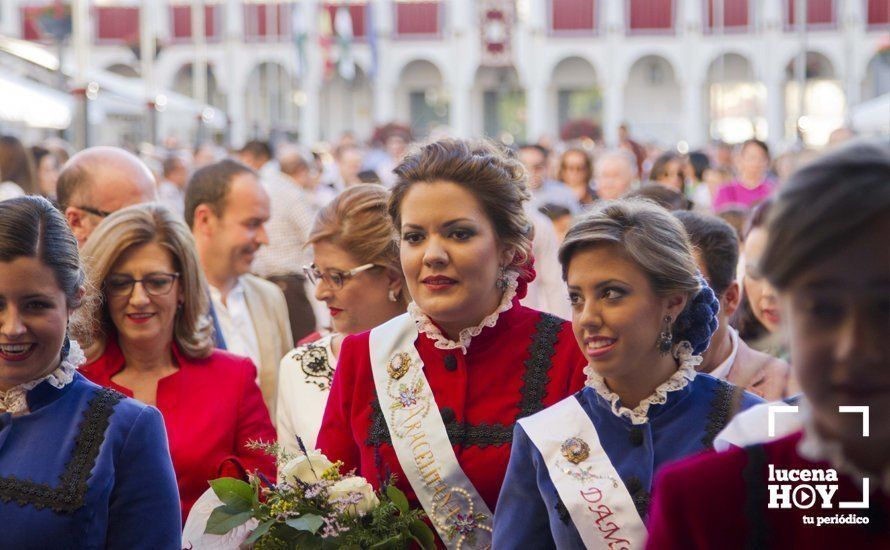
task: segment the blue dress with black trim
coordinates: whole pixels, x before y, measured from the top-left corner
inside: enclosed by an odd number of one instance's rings
[[[761,402],[760,398],[728,383],[705,374],[697,374],[681,388],[668,390],[664,403],[650,405],[644,422],[640,417],[635,424],[628,414],[615,414],[620,408],[591,387],[586,387],[574,395],[593,423],[603,447],[636,506],[641,518],[645,520],[655,473],[665,464],[712,448],[713,439],[735,413]],[[499,549],[534,548],[585,549],[584,544],[550,477],[543,457],[520,424],[515,424],[510,461],[495,512],[493,547]]]
[[[0,548],[32,549],[63,548],[179,549],[181,534],[179,499],[162,417],[158,410],[88,381],[76,372],[72,381],[59,389],[45,380],[26,393],[28,413],[17,417],[6,411],[0,415]]]

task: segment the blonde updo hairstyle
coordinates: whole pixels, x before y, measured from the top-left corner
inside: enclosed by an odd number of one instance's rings
[[[531,198],[527,188],[527,172],[513,152],[490,141],[472,141],[452,139],[443,139],[419,147],[410,152],[394,170],[398,179],[393,189],[389,204],[389,213],[397,232],[401,226],[401,203],[412,186],[418,183],[449,182],[459,185],[474,195],[487,215],[501,244],[514,252],[513,262],[507,267],[518,272],[521,278],[531,280],[531,274],[533,226],[524,209],[524,203]]]
[[[308,244],[312,245],[324,241],[336,246],[350,254],[360,265],[370,263],[385,266],[403,277],[399,257],[399,247],[395,232],[387,212],[390,193],[386,188],[375,184],[360,184],[349,187],[319,211],[309,235]],[[399,295],[399,300],[406,306],[408,301],[408,293],[403,290]]]
[[[155,243],[171,253],[175,270],[180,273],[178,281],[181,286],[183,305],[174,322],[173,337],[183,354],[192,358],[206,358],[214,348],[212,336],[213,327],[209,315],[209,297],[207,291],[208,286],[197,259],[197,253],[192,235],[187,226],[167,208],[157,203],[135,205],[122,209],[108,216],[96,229],[81,252],[88,280],[93,288],[101,289],[113,266],[124,253],[132,248]],[[109,315],[104,294],[100,292],[99,298],[90,312],[95,322],[90,325],[90,329],[76,335],[87,351],[88,356],[94,355],[106,336],[114,333],[112,320]]]

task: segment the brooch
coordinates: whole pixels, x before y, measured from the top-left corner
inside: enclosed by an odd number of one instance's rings
[[[570,462],[577,465],[588,458],[590,454],[590,449],[587,443],[577,437],[573,437],[564,441],[561,446],[562,455]]]
[[[408,371],[411,365],[411,360],[409,354],[404,352],[402,352],[395,355],[390,361],[387,367],[389,375],[394,379],[401,379]]]

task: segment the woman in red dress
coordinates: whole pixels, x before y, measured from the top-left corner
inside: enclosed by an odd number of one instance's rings
[[[367,332],[344,339],[317,445],[331,460],[339,459],[375,484],[393,474],[412,500],[423,505],[446,546],[483,547],[490,541],[491,518],[509,459],[514,422],[564,398],[583,386],[585,362],[567,321],[521,306],[520,301],[534,275],[531,254],[532,227],[522,207],[528,196],[525,171],[515,158],[491,144],[444,140],[424,146],[406,157],[395,170],[398,180],[388,207],[400,240],[400,260],[412,302],[407,313]]]
[[[126,208],[109,216],[93,234],[82,252],[88,277],[93,287],[102,289],[102,299],[94,311],[91,329],[77,336],[85,344],[89,361],[80,371],[92,381],[159,408],[164,418],[181,501],[183,519],[195,501],[207,488],[207,481],[221,476],[242,477],[246,471],[259,470],[274,480],[274,458],[244,446],[250,440],[275,441],[276,435],[256,381],[256,369],[249,359],[213,349],[206,283],[198,265],[192,237],[187,227],[162,205],[148,204]]]

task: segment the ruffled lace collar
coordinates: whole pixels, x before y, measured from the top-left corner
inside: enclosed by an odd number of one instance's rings
[[[818,432],[813,421],[806,399],[801,399],[799,405],[801,414],[803,418],[803,435],[797,444],[797,450],[801,457],[814,462],[827,462],[839,472],[847,475],[862,490],[862,478],[869,477],[872,481],[869,488],[871,493],[881,489],[886,494],[890,494],[890,465],[886,466],[879,476],[864,471],[851,462],[844,454],[840,442],[825,439]]]
[[[420,308],[414,301],[408,305],[408,312],[415,323],[419,332],[423,333],[433,341],[436,348],[445,350],[456,349],[461,349],[462,353],[466,354],[472,338],[478,336],[485,327],[494,327],[497,323],[500,314],[512,308],[512,302],[517,292],[519,273],[510,269],[506,274],[507,280],[507,286],[499,306],[490,314],[483,319],[478,325],[460,330],[457,341],[450,340]]]
[[[702,359],[701,355],[693,355],[691,345],[686,340],[674,346],[673,354],[680,362],[679,368],[664,382],[658,386],[650,396],[640,402],[633,410],[619,405],[620,397],[609,389],[603,377],[596,373],[590,365],[586,366],[584,371],[587,376],[586,386],[590,387],[610,405],[612,413],[619,417],[627,418],[635,425],[645,424],[648,420],[648,410],[653,405],[663,404],[667,401],[668,393],[685,388],[696,376],[696,366],[701,363]]]
[[[45,381],[56,388],[61,389],[73,381],[76,370],[86,362],[85,355],[76,341],[72,340],[68,355],[55,370],[45,376],[16,386],[6,391],[0,391],[0,413],[10,412],[14,417],[30,413],[27,402],[27,393]]]

